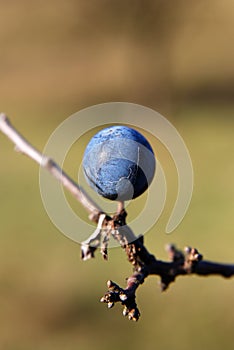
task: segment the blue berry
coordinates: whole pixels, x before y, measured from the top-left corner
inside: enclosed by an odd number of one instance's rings
[[[152,148],[144,136],[134,129],[124,126],[119,125],[109,127],[101,130],[91,139],[86,148],[83,159],[83,168],[86,180],[91,187],[102,196],[111,200],[129,200],[138,197],[147,189],[151,182],[155,173],[156,161]]]

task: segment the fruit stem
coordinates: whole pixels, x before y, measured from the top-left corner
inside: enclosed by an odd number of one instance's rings
[[[117,210],[116,214],[119,215],[124,209],[124,201],[118,201],[117,204]]]

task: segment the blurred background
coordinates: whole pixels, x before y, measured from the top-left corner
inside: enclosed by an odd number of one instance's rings
[[[133,102],[155,109],[173,123],[187,144],[194,166],[195,182],[193,198],[187,214],[178,228],[170,236],[163,233],[176,195],[176,172],[167,151],[154,140],[149,139],[157,149],[158,156],[165,169],[169,186],[166,207],[159,221],[145,236],[146,245],[158,258],[167,259],[163,246],[170,241],[182,248],[187,245],[196,246],[207,259],[228,262],[234,262],[233,246],[234,158],[234,98],[234,54],[233,43],[234,3],[230,0],[164,1],[50,0],[44,1],[14,0],[0,1],[0,110],[8,115],[15,126],[41,151],[54,129],[69,116],[85,107],[104,102],[117,101]],[[138,304],[143,315],[137,324],[129,322],[121,316],[121,309],[119,305],[109,312],[98,300],[106,290],[105,283],[110,278],[124,286],[125,280],[132,270],[120,248],[111,249],[108,263],[102,261],[98,253],[94,261],[80,262],[79,245],[64,237],[51,223],[43,207],[40,196],[38,166],[28,159],[13,152],[12,144],[0,134],[0,209],[1,231],[0,260],[0,349],[9,350],[46,349],[115,349],[132,347],[136,349],[156,347],[162,350],[172,347],[176,349],[233,349],[234,299],[234,281],[215,277],[203,278],[194,276],[178,279],[165,294],[161,294],[157,285],[157,278],[149,278],[138,291]],[[85,144],[81,142],[77,161],[71,156],[66,164],[68,172],[75,176],[74,163],[80,161]],[[141,204],[140,198],[129,212],[130,218]],[[77,213],[83,209],[76,203]]]

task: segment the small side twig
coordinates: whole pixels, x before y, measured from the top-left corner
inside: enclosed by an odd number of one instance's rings
[[[227,278],[234,276],[234,264],[222,264],[204,260],[201,254],[194,248],[186,247],[183,253],[173,245],[169,245],[166,247],[169,257],[169,262],[160,261],[146,249],[142,236],[136,237],[132,231],[126,224],[126,213],[123,202],[119,202],[116,214],[112,217],[105,214],[99,206],[88,196],[86,192],[65,173],[54,160],[45,156],[35,149],[11,124],[5,114],[0,114],[0,129],[15,145],[17,150],[23,153],[34,160],[41,166],[48,170],[51,174],[55,178],[63,184],[83,206],[88,211],[90,220],[97,222],[97,227],[94,233],[85,241],[81,244],[82,259],[86,260],[94,257],[95,252],[99,246],[104,259],[107,259],[107,251],[109,239],[111,236],[118,242],[125,252],[129,261],[133,268],[133,273],[127,280],[126,288],[122,288],[112,281],[107,282],[108,290],[101,299],[101,302],[107,303],[108,308],[114,307],[115,303],[120,302],[123,306],[123,314],[131,320],[138,321],[140,314],[136,302],[136,292],[138,288],[149,275],[156,275],[160,277],[161,291],[165,291],[169,286],[179,276],[194,274],[202,276],[215,275],[219,275]]]
[[[144,282],[145,278],[151,275],[159,276],[161,289],[163,291],[167,290],[171,283],[175,281],[178,276],[182,276],[194,274],[202,276],[215,275],[219,275],[227,278],[234,276],[234,264],[222,264],[203,260],[203,256],[194,248],[186,247],[183,252],[177,249],[175,245],[168,245],[166,249],[168,253],[170,261],[167,262],[155,259],[157,258],[148,252],[144,245],[143,239],[142,235],[134,241],[130,243],[125,244],[122,236],[121,225],[117,231],[120,233],[115,235],[115,239],[119,241],[127,256],[128,260],[133,266],[133,273],[127,280],[127,285],[125,289],[122,288],[112,281],[108,282],[108,290],[101,299],[101,302],[107,303],[108,307],[113,307],[116,302],[120,302],[124,306],[123,313],[126,316],[131,320],[137,321],[140,315],[136,302],[136,289]],[[123,230],[129,230],[123,222]],[[121,224],[119,220],[117,224]]]

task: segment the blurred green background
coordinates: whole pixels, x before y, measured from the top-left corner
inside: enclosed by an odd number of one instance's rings
[[[147,248],[160,258],[166,259],[164,244],[174,242],[182,248],[186,245],[196,246],[209,260],[233,262],[234,150],[234,103],[233,99],[234,67],[233,33],[234,5],[232,0],[164,1],[50,0],[46,1],[12,0],[0,0],[0,110],[7,113],[14,125],[37,147],[42,150],[47,140],[56,127],[72,113],[94,104],[113,101],[124,101],[142,104],[155,109],[171,121],[185,140],[193,162],[195,177],[193,198],[187,214],[179,227],[170,236],[163,233],[175,199],[177,180],[173,163],[163,147],[151,140],[166,171],[169,192],[165,210],[157,224],[145,237]],[[13,152],[12,144],[0,134],[0,158],[1,162],[0,207],[1,233],[0,258],[0,348],[6,350],[92,349],[147,348],[193,350],[198,349],[233,350],[234,298],[234,281],[217,277],[201,278],[193,276],[178,279],[164,295],[159,292],[156,278],[149,278],[138,291],[138,303],[143,316],[137,324],[129,322],[121,316],[121,309],[119,305],[109,312],[98,300],[106,290],[105,283],[110,278],[123,286],[131,268],[120,248],[111,249],[109,263],[102,261],[99,253],[94,261],[80,262],[79,245],[64,237],[51,223],[42,205],[39,188],[38,166],[28,159]],[[75,178],[74,162],[75,153],[66,163],[67,169]],[[141,199],[128,209],[130,218],[134,216],[141,204]],[[76,209],[79,213],[83,209],[76,203]],[[80,155],[86,144],[80,144]]]

